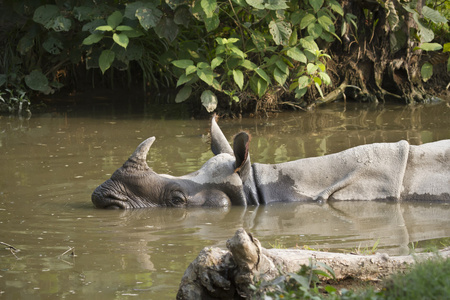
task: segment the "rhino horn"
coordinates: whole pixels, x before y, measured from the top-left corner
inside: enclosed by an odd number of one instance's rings
[[[217,123],[218,115],[214,114],[211,120],[211,149],[215,156],[216,155],[222,153],[227,153],[233,155],[233,150],[227,140]]]
[[[136,149],[134,152],[124,164],[123,167],[126,168],[132,168],[140,170],[149,170],[150,168],[147,164],[146,160],[148,152],[151,146],[155,140],[155,137],[150,137],[142,142]]]

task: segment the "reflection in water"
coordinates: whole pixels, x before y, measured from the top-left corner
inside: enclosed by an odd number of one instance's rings
[[[0,249],[0,296],[6,299],[36,298],[107,299],[124,299],[131,295],[139,299],[174,298],[183,272],[204,246],[225,247],[225,242],[242,226],[260,239],[266,248],[277,241],[287,247],[304,246],[335,251],[372,246],[378,239],[380,250],[392,254],[406,254],[413,243],[418,252],[430,242],[449,243],[450,231],[450,208],[448,204],[365,202],[332,202],[324,205],[291,203],[257,207],[218,209],[148,209],[129,211],[111,211],[94,209],[90,201],[91,192],[127,159],[139,142],[152,135],[157,137],[149,156],[149,164],[156,172],[180,175],[196,170],[212,155],[204,137],[208,132],[207,120],[157,120],[135,115],[104,116],[99,119],[74,114],[34,116],[28,120],[0,116],[0,240],[19,248],[18,260],[7,250]],[[284,113],[275,118],[263,119],[221,120],[219,125],[230,139],[237,131],[246,130],[252,134],[251,157],[253,162],[272,163],[337,152],[356,145],[375,142],[394,142],[404,138],[414,145],[450,137],[449,107],[444,104],[432,106],[383,106],[364,108],[337,104],[312,113]],[[69,248],[74,246],[76,257],[58,257]]]

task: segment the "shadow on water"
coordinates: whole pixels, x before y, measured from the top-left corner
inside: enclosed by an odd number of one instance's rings
[[[93,110],[43,114],[27,120],[10,117],[0,117],[0,240],[20,249],[15,258],[8,250],[0,249],[0,297],[7,299],[47,298],[96,299],[163,299],[174,298],[183,272],[203,247],[212,246],[222,247],[238,228],[243,227],[254,234],[268,248],[275,244],[287,247],[308,247],[333,251],[348,251],[360,247],[371,248],[379,239],[379,250],[392,254],[406,254],[412,249],[422,251],[431,245],[441,247],[450,245],[450,205],[431,203],[335,202],[326,204],[294,203],[258,207],[217,209],[146,209],[127,211],[101,210],[93,208],[90,199],[91,192],[123,163],[142,140],[150,136],[157,137],[148,157],[149,164],[156,172],[180,175],[195,171],[212,156],[207,143],[208,120],[174,119],[147,112],[115,110],[100,116]],[[251,156],[252,162],[273,163],[333,153],[358,145],[375,142],[394,142],[404,139],[415,145],[450,138],[450,107],[446,104],[410,107],[390,105],[381,106],[343,105],[338,103],[312,113],[282,113],[267,119],[220,120],[220,125],[229,140],[237,131],[246,130],[252,134]],[[76,258],[65,253],[72,246]]]

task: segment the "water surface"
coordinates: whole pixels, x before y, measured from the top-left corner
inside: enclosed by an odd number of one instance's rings
[[[124,162],[142,140],[150,136],[156,137],[147,161],[156,172],[180,175],[195,171],[212,156],[207,143],[208,120],[172,120],[170,113],[156,119],[148,110],[138,114],[116,112],[100,114],[96,111],[76,111],[69,113],[55,113],[32,117],[28,120],[11,117],[0,117],[0,241],[20,249],[15,255],[0,247],[0,299],[174,299],[183,272],[204,246],[225,247],[226,241],[242,226],[261,240],[263,246],[304,247],[333,251],[347,251],[370,248],[379,240],[378,250],[394,255],[423,250],[431,245],[442,247],[450,242],[450,206],[446,204],[426,203],[342,202],[321,205],[292,203],[258,207],[218,209],[145,209],[129,211],[96,210],[90,202],[91,192]],[[334,153],[357,145],[378,142],[395,142],[404,139],[415,145],[450,138],[450,109],[447,103],[428,106],[364,106],[360,104],[335,104],[313,112],[283,113],[273,117],[236,120],[221,120],[220,125],[228,139],[242,129],[252,133],[251,162],[272,163]],[[63,255],[70,248],[74,249]]]

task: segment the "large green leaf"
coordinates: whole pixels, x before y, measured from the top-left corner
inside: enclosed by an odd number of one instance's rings
[[[289,76],[277,67],[273,69],[275,70],[274,71],[273,74],[274,78],[278,83],[279,85],[283,86],[286,81],[288,77]]]
[[[48,84],[49,84],[47,77],[40,71],[38,70],[33,70],[30,74],[25,76],[25,82],[27,86],[33,90],[42,92],[46,93],[50,93],[51,89]]]
[[[127,35],[123,33],[115,33],[114,32],[113,37],[114,42],[124,48],[127,48],[129,41],[129,39]]]
[[[95,33],[90,35],[83,40],[82,44],[86,45],[90,45],[94,44],[98,42],[102,39],[104,35],[99,33]]]
[[[189,85],[185,85],[177,94],[175,100],[176,103],[180,103],[188,99],[192,92],[192,87]]]
[[[247,4],[248,4],[253,7],[258,9],[262,9],[261,10],[265,8],[264,4],[264,0],[246,0]]]
[[[311,82],[311,78],[308,76],[301,76],[298,80],[298,88],[301,89],[309,86],[310,82]]]
[[[211,69],[213,70],[223,62],[225,60],[221,57],[215,57],[211,62]]]
[[[269,24],[269,30],[273,38],[274,42],[278,45],[288,45],[289,43],[289,39],[292,32],[292,30],[289,24],[289,23],[279,20],[274,21],[272,20]]]
[[[443,16],[437,11],[427,6],[424,6],[422,9],[422,13],[424,17],[429,19],[433,22],[437,24],[438,23],[447,23],[447,19]],[[447,8],[448,10],[448,5]]]
[[[106,70],[110,68],[115,58],[115,54],[113,51],[109,50],[103,50],[99,58],[99,65],[102,72],[104,74]]]
[[[177,67],[180,68],[185,69],[189,66],[191,66],[195,63],[191,60],[174,60],[176,61],[172,61],[172,64]]]
[[[186,83],[190,81],[194,78],[195,75],[191,74],[190,75],[182,74],[178,80],[176,85],[177,87]]]
[[[267,81],[257,76],[253,76],[250,80],[250,86],[254,93],[255,93],[259,96],[257,97],[262,97],[265,93],[267,91],[268,85]]]
[[[241,90],[243,89],[244,81],[244,79],[243,72],[237,69],[233,70],[233,77],[235,82]]]
[[[114,29],[120,24],[122,23],[123,17],[121,12],[119,11],[114,11],[107,19],[107,24],[113,28]]]
[[[413,17],[413,18],[418,26],[419,30],[419,33],[421,42],[431,42],[434,38],[434,32],[425,24],[419,18],[418,14],[414,12]]]
[[[425,82],[430,79],[433,74],[433,65],[431,63],[427,62],[425,63],[424,63],[421,69],[421,73],[423,81],[425,81]]]
[[[310,5],[311,5],[316,13],[317,13],[322,6],[324,1],[325,0],[309,0]]]
[[[421,49],[427,51],[435,51],[439,50],[443,48],[439,43],[424,43],[419,46],[414,48],[414,50]]]
[[[264,70],[258,67],[255,71],[258,75],[268,83],[272,82],[271,81],[270,78]]]
[[[173,19],[167,17],[163,17],[158,24],[154,29],[160,38],[165,38],[170,42],[174,41],[178,34],[179,30],[178,26],[177,26],[173,20]]]
[[[218,15],[219,14],[214,14],[213,16],[208,18],[208,17],[204,20],[207,31],[210,32],[214,30],[219,27],[220,21]]]
[[[311,24],[317,21],[315,15],[311,14],[307,14],[301,19],[300,23],[300,27],[301,29],[305,29],[307,27]]]
[[[335,0],[328,0],[328,3],[331,9],[343,17],[344,13],[342,6]]]
[[[286,55],[291,58],[295,60],[303,63],[306,64],[307,62],[306,56],[304,54],[298,47],[294,47],[287,50]]]
[[[318,19],[319,24],[321,25],[323,29],[329,32],[335,33],[335,28],[333,22],[330,18],[329,16],[328,16],[324,13],[322,13]]]
[[[264,7],[269,10],[283,10],[289,8],[287,4],[286,5],[286,0],[268,0],[264,2]]]
[[[209,113],[214,111],[216,109],[218,102],[217,97],[213,92],[209,90],[206,90],[202,93],[201,98],[202,104],[206,109]]]
[[[307,30],[310,36],[316,39],[321,36],[321,35],[323,31],[323,26],[317,23],[313,23],[308,26]]]
[[[217,8],[217,4],[216,0],[201,0],[201,6],[207,18],[211,18],[214,14],[214,13]]]
[[[198,68],[197,71],[197,75],[200,79],[206,83],[211,86],[213,85],[214,75],[213,71],[209,68],[204,68],[206,69],[200,68]]]
[[[318,45],[315,42],[313,38],[314,37],[308,36],[304,38],[301,38],[300,41],[300,45],[305,49],[310,50],[313,52],[318,51],[319,49]]]
[[[139,21],[142,27],[146,30],[147,30],[154,27],[159,23],[161,18],[163,14],[160,10],[155,7],[149,5],[147,6],[141,7],[137,9],[135,14]]]
[[[33,20],[35,22],[44,25],[47,29],[51,28],[53,20],[58,16],[60,16],[60,12],[57,6],[55,5],[44,5],[39,7],[34,11]]]

